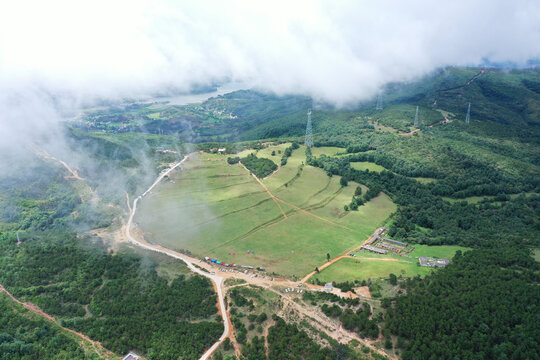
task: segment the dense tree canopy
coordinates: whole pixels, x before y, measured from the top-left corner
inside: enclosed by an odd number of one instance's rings
[[[266,158],[258,158],[253,154],[248,155],[248,156],[241,159],[240,160],[242,163],[244,165],[259,178],[263,178],[267,176],[277,169],[277,165],[271,160]]]
[[[34,302],[49,314],[59,317],[64,325],[82,332],[93,339],[101,341],[105,347],[120,354],[135,349],[147,355],[149,359],[177,359],[180,353],[185,359],[197,359],[203,351],[219,337],[223,330],[223,324],[207,319],[216,315],[216,297],[209,280],[199,276],[187,278],[180,276],[168,283],[167,279],[158,276],[153,262],[144,261],[139,257],[127,255],[107,255],[95,249],[85,251],[74,237],[63,233],[47,235],[38,233],[39,239],[30,239],[19,246],[15,245],[13,238],[5,235],[0,236],[0,281],[17,296]]]
[[[540,323],[537,318],[540,311],[540,290],[538,286],[538,276],[539,264],[530,257],[527,250],[512,248],[478,250],[456,254],[455,261],[446,268],[434,273],[423,280],[417,278],[407,282],[407,294],[396,299],[393,307],[388,310],[387,328],[400,337],[400,342],[404,345],[403,359],[533,359],[540,358]]]

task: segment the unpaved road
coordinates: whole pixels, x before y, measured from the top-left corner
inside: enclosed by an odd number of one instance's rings
[[[143,242],[136,239],[131,235],[131,228],[137,208],[137,203],[155,187],[162,179],[188,159],[193,154],[188,154],[180,161],[173,164],[166,170],[162,171],[153,184],[141,195],[134,199],[126,227],[126,238],[132,243],[138,246],[151,251],[159,252],[177,259],[184,261],[193,272],[208,278],[212,281],[217,291],[218,297],[219,310],[223,319],[224,329],[223,333],[216,343],[211,346],[200,358],[200,360],[207,360],[225,339],[229,336],[230,328],[230,322],[225,305],[223,289],[223,278],[219,276],[210,274],[194,266],[190,259],[185,255],[175,251]]]
[[[343,254],[335,258],[334,258],[318,267],[319,271],[322,270],[327,267],[339,260],[347,257],[351,257],[348,254],[352,252],[358,251],[361,247],[365,245],[372,239],[373,235],[372,235],[367,239],[360,245],[352,249],[348,250]],[[398,261],[397,259],[385,258],[360,258],[363,260],[372,260],[393,261]],[[316,273],[316,271],[312,271],[312,272],[306,275],[300,282],[304,283],[312,276]]]
[[[138,239],[132,235],[131,230],[138,203],[145,196],[166,176],[186,161],[193,153],[185,156],[181,161],[174,163],[167,169],[161,172],[152,185],[141,195],[134,199],[133,204],[129,204],[129,197],[127,197],[127,204],[129,211],[129,217],[125,229],[125,236],[130,243],[148,250],[158,252],[185,262],[192,271],[211,280],[218,295],[219,314],[223,317],[224,331],[220,338],[201,356],[199,360],[208,360],[224,340],[228,337],[232,337],[232,325],[225,305],[223,283],[226,278],[236,278],[245,280],[249,284],[260,286],[276,293],[288,304],[293,307],[301,314],[307,318],[312,325],[326,332],[330,329],[334,329],[328,334],[336,340],[343,343],[355,339],[383,356],[390,356],[374,346],[371,341],[361,338],[356,334],[345,331],[339,327],[335,328],[331,320],[311,309],[306,309],[275,289],[275,285],[294,288],[298,283],[284,278],[279,278],[272,280],[268,277],[253,277],[248,274],[236,271],[221,272],[217,275],[219,268],[214,265],[161,246],[148,243],[142,238]],[[68,331],[91,343],[94,348],[105,354],[105,359],[116,359],[117,357],[105,348],[98,342],[92,340],[85,335],[70,329],[64,328]],[[4,291],[16,301],[22,304],[30,310],[53,321],[57,322],[53,317],[45,313],[35,305],[28,303],[23,303],[16,299],[0,285],[0,291]],[[71,172],[73,178],[84,181],[69,165],[62,161],[49,156],[49,158],[60,163]],[[254,177],[281,209],[279,202],[287,203],[273,195],[255,175]],[[316,291],[323,291],[322,287],[305,283],[303,287]],[[333,293],[341,297],[347,297],[347,294],[343,293],[338,289],[334,289]],[[292,206],[313,216],[319,217],[307,211],[290,204]],[[204,268],[207,272],[199,269]],[[286,214],[282,211],[285,218]],[[197,263],[199,267],[193,264]]]
[[[401,136],[409,136],[414,134],[415,133],[420,131],[420,129],[415,129],[409,132],[403,133],[398,134]]]
[[[5,293],[15,302],[25,307],[25,308],[41,317],[43,317],[55,323],[63,329],[77,336],[83,341],[85,341],[91,344],[95,351],[106,359],[118,359],[119,357],[115,355],[110,351],[104,348],[100,342],[91,339],[85,335],[81,333],[71,329],[64,327],[52,316],[46,313],[42,310],[36,305],[28,302],[23,302],[14,297],[10,292],[1,285],[0,286],[0,291]]]
[[[134,199],[125,229],[125,234],[128,241],[139,247],[164,254],[180,260],[184,261],[191,270],[198,274],[209,278],[213,283],[218,295],[219,312],[223,318],[224,332],[217,342],[201,356],[199,360],[207,360],[227,337],[231,336],[232,328],[225,304],[223,284],[225,278],[237,278],[245,280],[247,283],[263,287],[281,296],[285,303],[294,308],[308,319],[312,325],[327,333],[329,329],[335,329],[328,333],[331,337],[340,342],[347,342],[354,339],[367,346],[381,355],[388,356],[385,352],[377,348],[369,341],[359,337],[354,333],[349,332],[333,325],[331,321],[315,311],[303,307],[275,289],[276,285],[294,288],[299,283],[283,278],[272,280],[268,277],[262,278],[222,267],[225,271],[220,271],[220,267],[158,245],[151,244],[142,239],[136,239],[131,233],[131,229],[138,202],[147,194],[167,175],[188,159],[193,154],[189,154],[181,161],[173,164],[167,170],[163,171],[153,184],[140,196]],[[282,200],[275,197],[255,175],[254,177],[277,203]],[[321,291],[320,287],[305,283],[304,287]],[[339,289],[335,289],[334,293],[339,296],[346,297]],[[202,268],[210,272],[205,272]]]
[[[246,171],[252,175],[255,180],[259,183],[268,194],[270,197],[276,204],[280,210],[286,220],[287,216],[286,214],[283,210],[281,206],[278,201],[279,199],[276,198],[264,184],[255,174],[251,173],[251,172],[245,165],[240,162],[239,163]]]

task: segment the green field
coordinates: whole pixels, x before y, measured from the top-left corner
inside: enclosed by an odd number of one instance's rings
[[[425,184],[432,183],[437,181],[438,180],[434,178],[418,177],[414,177],[411,179],[414,179],[420,182],[421,183]]]
[[[215,257],[226,262],[264,267],[269,271],[289,276],[303,276],[325,261],[327,252],[337,256],[359,245],[396,210],[396,205],[383,193],[355,211],[345,212],[342,207],[350,202],[355,188],[360,185],[350,181],[348,187],[340,187],[338,176],[328,177],[323,170],[305,165],[305,148],[301,146],[276,173],[265,179],[264,183],[274,195],[287,218],[261,185],[239,165],[228,165],[224,156],[202,153],[191,158],[177,171],[155,188],[140,204],[135,220],[148,241],[176,249],[186,249],[201,257],[206,256]],[[258,151],[257,156],[273,158],[272,151],[284,150],[289,144],[281,144]],[[254,251],[248,255],[247,250]]]
[[[384,170],[385,170],[385,168],[381,166],[371,162],[351,162],[351,167],[357,170],[363,171],[367,170],[376,172],[380,172]]]
[[[449,245],[436,246],[420,245],[414,245],[415,249],[411,252],[411,256],[416,257],[425,256],[429,257],[442,258],[447,258],[451,259],[455,255],[456,251],[460,250],[464,252],[472,249],[465,247]]]
[[[413,259],[404,260],[405,258],[398,259],[388,258],[396,261],[372,260],[378,257],[373,256],[366,259],[364,257],[348,258],[343,259],[333,264],[319,273],[312,278],[324,282],[330,282],[334,281],[338,282],[356,280],[362,280],[382,278],[387,278],[392,273],[398,276],[411,277],[418,275],[423,276],[427,275],[431,270],[430,268],[422,267],[418,264],[418,261],[412,261]]]
[[[327,155],[328,156],[333,156],[340,153],[345,153],[346,149],[345,148],[337,147],[313,147],[312,150],[312,154],[314,157],[318,157],[323,154]]]
[[[313,276],[313,279],[318,279],[324,282],[330,282],[334,281],[338,282],[379,278],[386,278],[391,273],[405,277],[412,277],[417,275],[424,276],[430,273],[431,268],[423,267],[419,266],[417,258],[421,256],[425,256],[439,258],[452,258],[457,250],[461,250],[463,252],[471,249],[458,246],[437,246],[415,245],[415,249],[411,253],[412,258],[389,254],[381,255],[369,252],[359,251],[354,258],[345,258],[340,260],[321,271],[321,273]]]

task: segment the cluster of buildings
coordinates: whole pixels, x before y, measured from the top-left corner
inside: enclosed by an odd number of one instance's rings
[[[168,153],[175,154],[179,153],[176,151],[172,151],[174,150],[167,149],[163,147],[157,147],[156,150],[156,152],[161,153]]]
[[[450,263],[450,259],[439,259],[430,257],[426,257],[422,256],[420,257],[419,258],[419,262],[421,266],[428,267],[437,267],[441,268],[446,266]]]
[[[385,233],[386,229],[385,227],[381,227],[375,231],[371,238],[367,241],[365,245],[361,247],[362,249],[379,254],[387,254],[388,250],[397,253],[409,253],[414,250],[414,246],[409,246],[409,244],[404,242],[399,241],[388,238],[382,238],[383,234]]]
[[[361,249],[376,253],[381,254],[387,254],[387,250],[381,249],[374,246],[369,245],[365,245],[361,247]]]

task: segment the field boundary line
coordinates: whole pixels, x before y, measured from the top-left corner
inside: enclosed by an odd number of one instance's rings
[[[252,173],[245,165],[240,162],[239,163],[240,165],[253,176],[254,179],[265,189],[268,194],[276,204],[279,208],[285,219],[287,218],[287,215],[286,214],[277,200],[277,199],[255,174]]]

